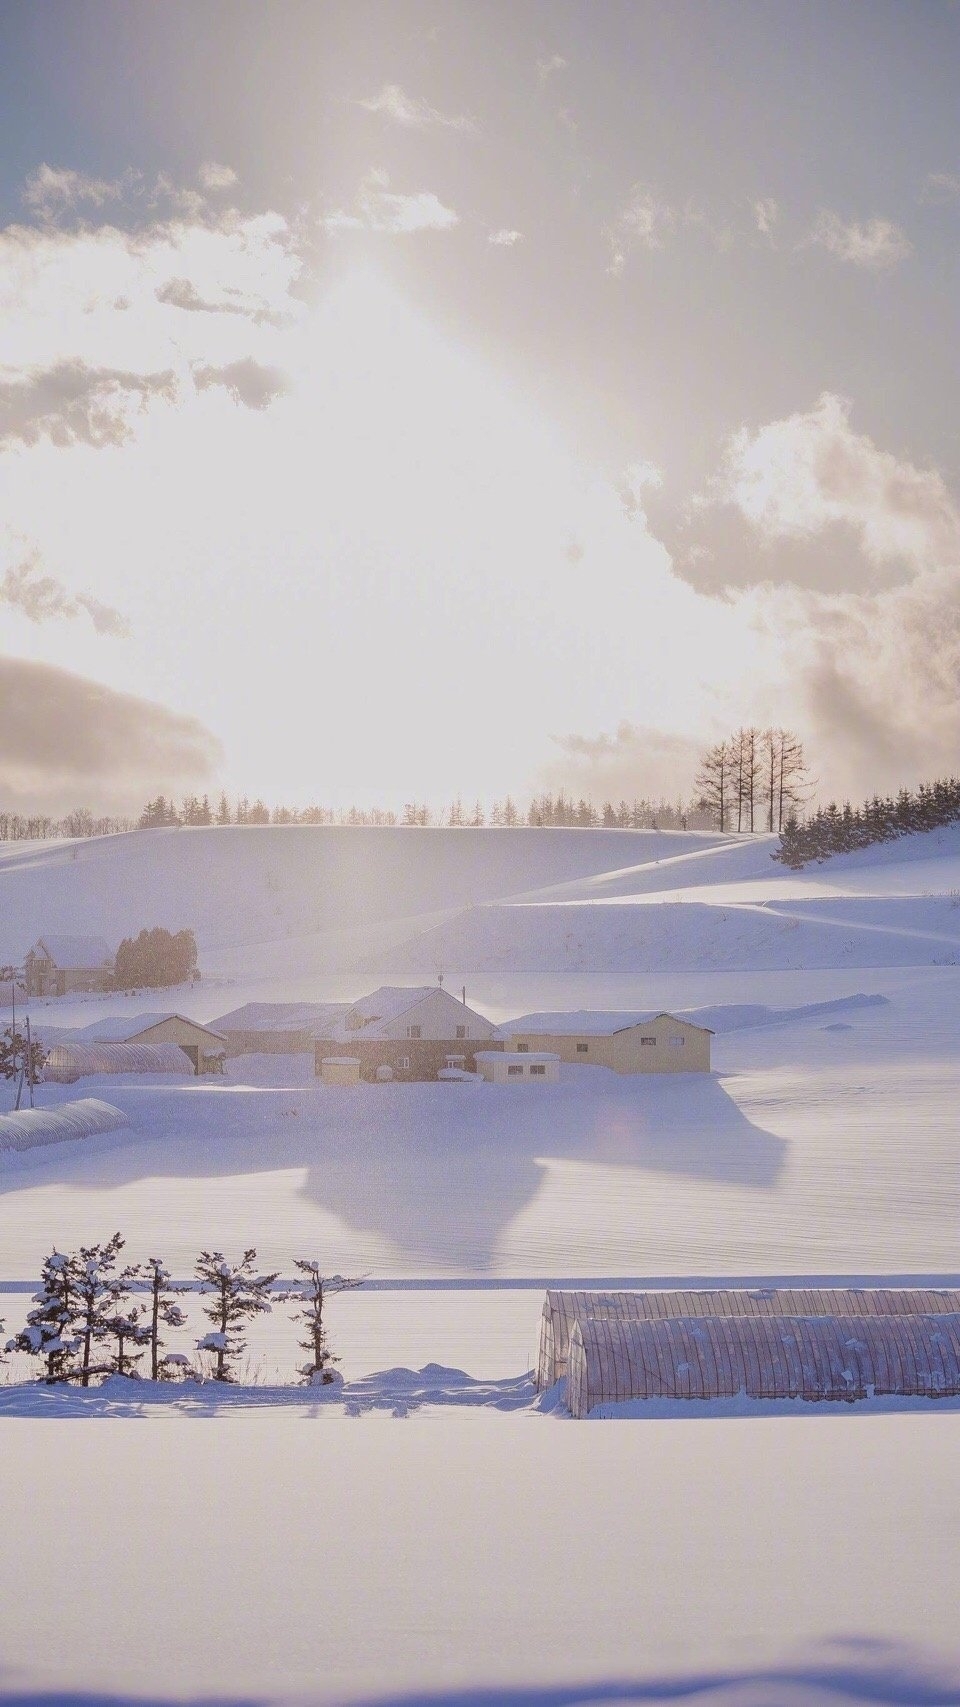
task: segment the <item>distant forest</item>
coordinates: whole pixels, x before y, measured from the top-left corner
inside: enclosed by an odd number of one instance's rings
[[[780,847],[773,857],[794,869],[846,852],[960,821],[960,779],[951,777],[928,784],[920,784],[915,791],[901,789],[896,798],[874,796],[854,809],[848,801],[841,808],[834,802],[808,816],[802,823],[793,815],[784,823]]]
[[[224,793],[213,806],[208,796],[190,796],[179,803],[162,795],[147,803],[139,818],[97,816],[81,808],[58,820],[48,816],[0,812],[0,841],[94,837],[147,828],[179,826],[279,825],[302,824],[358,826],[469,827],[591,827],[674,830],[707,828],[713,821],[712,808],[700,801],[636,798],[597,805],[583,798],[576,799],[563,792],[539,794],[525,806],[508,796],[489,805],[478,801],[466,807],[459,798],[441,812],[413,800],[399,812],[380,808],[312,806],[297,808],[267,804],[261,799],[240,798],[230,801]]]

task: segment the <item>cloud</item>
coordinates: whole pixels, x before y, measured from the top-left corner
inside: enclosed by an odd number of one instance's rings
[[[321,223],[328,232],[335,233],[351,230],[365,230],[393,235],[453,229],[459,222],[458,213],[442,204],[433,192],[425,191],[403,194],[390,191],[388,174],[375,168],[363,178],[357,197],[356,212],[337,210],[321,219]]]
[[[210,191],[224,190],[232,187],[238,183],[238,173],[229,166],[213,161],[208,161],[201,164],[198,173],[198,180],[204,189]]]
[[[542,86],[553,76],[568,68],[568,60],[560,54],[556,53],[551,56],[536,60],[536,69],[538,81]]]
[[[17,565],[8,568],[0,581],[0,601],[19,611],[37,625],[59,617],[72,619],[86,611],[98,633],[118,637],[129,636],[129,626],[122,614],[113,607],[85,594],[71,595],[58,579],[41,571],[38,553],[33,552]]]
[[[495,229],[488,232],[488,242],[492,245],[502,247],[512,247],[523,240],[523,234],[517,230],[506,228]]]
[[[610,259],[607,270],[611,276],[618,277],[623,273],[628,255],[637,249],[658,250],[664,247],[676,224],[676,214],[650,187],[638,185],[633,188],[630,199],[614,221],[603,228],[603,234],[610,248]]]
[[[547,786],[562,788],[595,801],[643,798],[655,800],[689,794],[699,758],[700,746],[689,738],[651,727],[637,726],[624,719],[612,735],[602,733],[595,735],[570,734],[551,737],[564,756],[549,763],[544,773]]]
[[[876,217],[861,223],[844,221],[834,211],[822,210],[805,244],[821,245],[843,262],[875,270],[883,270],[907,258],[913,251],[913,245],[900,227],[885,218]]]
[[[385,115],[403,128],[421,129],[437,127],[448,128],[460,131],[471,131],[476,128],[475,121],[467,115],[449,115],[431,106],[426,100],[408,96],[398,84],[386,83],[377,95],[360,100],[358,104],[369,111]]]
[[[77,359],[60,361],[55,367],[0,375],[0,449],[18,443],[30,447],[44,438],[61,448],[80,443],[98,447],[122,444],[130,435],[129,414],[132,406],[143,410],[151,399],[175,400],[178,388],[173,370],[141,374],[117,369],[94,369]]]
[[[23,193],[24,203],[41,217],[48,218],[57,212],[76,208],[84,202],[101,209],[107,202],[119,200],[135,180],[136,174],[130,173],[116,180],[104,180],[67,168],[54,168],[44,162],[27,178]]]
[[[221,367],[202,365],[194,368],[193,377],[199,391],[213,387],[222,387],[228,391],[235,402],[256,410],[265,408],[290,390],[288,378],[280,369],[268,367],[250,358],[245,358]]]
[[[960,729],[960,509],[939,472],[894,456],[851,426],[849,402],[825,392],[811,410],[732,435],[709,500],[733,510],[768,552],[764,583],[727,597],[742,624],[762,638],[768,660],[779,658],[779,683],[768,682],[776,721],[801,721],[829,773],[829,787],[859,797],[874,788],[895,788],[905,780],[955,769]],[[840,591],[783,583],[792,553],[804,546],[818,557],[838,540],[851,558],[848,585]],[[896,580],[876,586],[878,571],[897,570]]]
[[[921,190],[921,201],[928,204],[941,205],[960,200],[960,174],[944,172],[934,172],[927,175]]]
[[[779,218],[779,205],[773,197],[756,198],[752,204],[752,210],[756,226],[761,235],[770,236]]]
[[[255,325],[281,326],[289,323],[289,317],[263,306],[250,302],[215,300],[203,296],[192,281],[186,278],[171,278],[156,289],[155,294],[157,300],[163,304],[188,312],[233,315],[248,319]]]
[[[648,490],[661,488],[663,481],[663,474],[653,463],[639,460],[626,465],[615,487],[628,517],[646,522],[645,497]]]
[[[878,567],[895,561],[915,568],[960,560],[960,515],[939,471],[919,468],[879,448],[868,435],[856,433],[850,423],[850,403],[826,391],[811,410],[769,423],[755,432],[743,427],[729,439],[720,471],[711,486],[711,501],[732,504],[768,544],[783,539],[811,539],[837,526],[852,530],[867,561]]]
[[[6,802],[26,808],[59,812],[91,799],[103,810],[132,809],[151,793],[165,792],[206,779],[220,756],[220,745],[203,723],[153,702],[120,692],[51,665],[0,656],[0,792]]]

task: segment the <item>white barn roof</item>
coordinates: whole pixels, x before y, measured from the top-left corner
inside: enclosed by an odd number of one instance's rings
[[[583,1011],[533,1013],[502,1022],[499,1028],[504,1035],[525,1034],[611,1036],[639,1025],[651,1023],[658,1019],[667,1019],[682,1023],[700,1031],[710,1031],[682,1013],[676,1014],[658,1010],[620,1012],[619,1011]]]
[[[288,1003],[250,1002],[221,1016],[210,1023],[218,1031],[284,1032],[307,1031],[320,1038],[329,1035],[337,1023],[349,1010],[350,1003]]]
[[[45,952],[58,968],[65,970],[85,970],[114,964],[114,954],[101,936],[78,936],[59,934],[43,934],[33,946],[32,953]]]

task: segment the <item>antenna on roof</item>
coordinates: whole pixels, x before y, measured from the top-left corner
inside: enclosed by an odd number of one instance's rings
[[[466,991],[465,984],[462,988],[462,1002],[463,1006],[466,1006]]]
[[[443,987],[444,974],[442,970],[438,973],[438,983],[441,988]]]

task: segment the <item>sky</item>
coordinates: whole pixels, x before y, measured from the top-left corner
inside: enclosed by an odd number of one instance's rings
[[[960,428],[958,424],[960,237],[960,7],[843,0],[547,0],[164,0],[47,0],[42,8],[0,3],[0,810],[130,812],[150,794],[220,789],[295,805],[469,801],[562,786],[595,798],[690,794],[700,750],[740,723],[787,725],[804,735],[819,797],[866,794],[956,769],[960,718]]]

